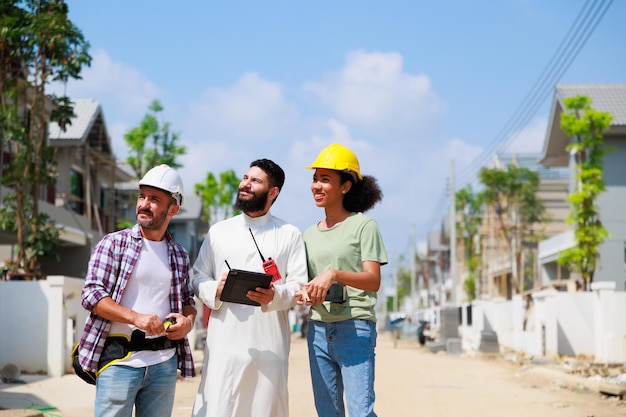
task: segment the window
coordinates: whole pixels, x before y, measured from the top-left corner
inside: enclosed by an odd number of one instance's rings
[[[84,195],[84,188],[83,175],[80,173],[72,169],[70,172],[70,194],[69,205],[72,210],[80,214],[84,214],[85,210]]]

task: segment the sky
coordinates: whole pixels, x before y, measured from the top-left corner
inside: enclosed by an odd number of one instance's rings
[[[315,207],[310,189],[313,171],[305,169],[323,148],[334,142],[348,146],[358,156],[362,174],[375,176],[384,194],[383,201],[368,213],[380,227],[391,264],[383,273],[390,274],[427,238],[428,231],[440,228],[449,204],[450,178],[456,190],[475,179],[478,168],[490,160],[493,152],[541,153],[555,83],[625,83],[626,75],[626,2],[577,0],[425,1],[416,0],[268,1],[211,1],[109,0],[105,2],[67,0],[70,20],[79,28],[90,45],[91,66],[83,70],[82,79],[68,83],[63,90],[72,98],[100,101],[116,158],[128,156],[123,134],[141,122],[151,101],[158,99],[164,107],[162,117],[180,137],[188,152],[179,159],[185,191],[190,193],[211,172],[215,174],[232,169],[241,177],[255,158],[270,158],[283,167],[288,178],[271,212],[303,230],[324,217],[323,209]]]

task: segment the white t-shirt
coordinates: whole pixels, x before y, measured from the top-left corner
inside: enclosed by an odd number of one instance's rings
[[[120,304],[142,314],[155,314],[164,319],[166,315],[170,313],[170,303],[169,298],[172,275],[171,268],[169,264],[166,240],[153,241],[144,238],[141,253],[123,294]],[[173,356],[176,350],[173,348],[156,351],[141,351],[133,352],[127,360],[114,363],[134,367],[144,367],[164,362]],[[113,322],[110,331],[109,336],[124,334],[130,336],[135,327],[129,324]]]

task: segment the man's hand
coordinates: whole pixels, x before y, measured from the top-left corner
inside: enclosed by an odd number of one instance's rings
[[[159,316],[155,314],[143,314],[134,312],[134,318],[132,324],[139,329],[143,330],[148,336],[161,336],[165,334],[165,330],[163,322]]]
[[[184,338],[193,328],[193,322],[191,318],[182,314],[176,313],[170,313],[165,319],[170,319],[174,318],[175,322],[171,324],[166,326],[166,323],[164,321],[163,328],[167,327],[165,333],[168,339],[175,340],[179,340]]]
[[[300,290],[295,293],[295,297],[297,298],[297,305],[304,305],[302,304],[310,305],[311,300],[310,299],[306,288],[302,287]]]
[[[222,293],[225,283],[226,279],[228,275],[228,272],[225,272],[218,283],[216,290],[216,298],[219,299]]]
[[[259,303],[263,305],[267,305],[273,300],[275,292],[274,288],[272,283],[269,289],[261,288],[263,287],[258,287],[253,291],[248,291],[246,295],[248,298]]]

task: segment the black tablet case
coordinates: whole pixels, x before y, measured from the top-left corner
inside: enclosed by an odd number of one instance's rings
[[[253,290],[258,287],[269,288],[272,278],[272,276],[268,274],[258,272],[234,269],[230,269],[219,300],[223,301],[256,306],[260,306],[260,304],[248,298],[246,295],[247,291]]]

